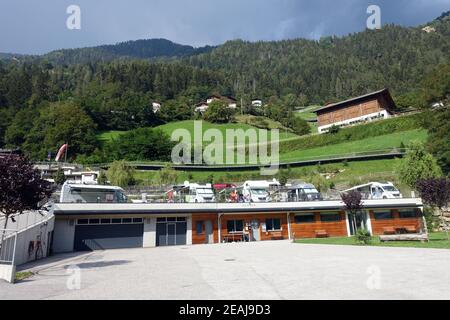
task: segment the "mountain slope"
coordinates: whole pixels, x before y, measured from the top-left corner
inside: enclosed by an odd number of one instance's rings
[[[228,42],[208,53],[187,58],[188,62],[197,67],[219,71],[225,73],[225,78],[230,79],[234,91],[267,98],[273,95],[282,96],[292,93],[297,95],[302,94],[306,95],[310,101],[324,103],[339,99],[355,96],[385,87],[390,87],[395,95],[410,92],[417,88],[423,75],[428,73],[438,64],[446,61],[450,53],[450,37],[437,32],[427,33],[418,28],[409,28],[390,25],[374,31],[369,30],[343,37],[327,37],[317,41],[300,39],[294,40],[250,43],[240,40]]]
[[[93,63],[101,61],[108,61],[116,59],[143,59],[166,58],[178,58],[208,52],[213,48],[208,46],[200,48],[195,48],[191,46],[178,44],[165,39],[149,39],[145,40],[129,41],[111,45],[106,45],[74,49],[65,49],[53,51],[41,57],[51,62],[57,64],[74,64]]]

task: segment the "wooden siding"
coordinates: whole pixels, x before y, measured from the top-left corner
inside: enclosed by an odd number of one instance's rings
[[[377,98],[374,98],[365,102],[346,105],[328,110],[323,111],[318,114],[318,125],[323,126],[343,121],[386,110],[388,110],[388,105],[386,99],[381,97]]]
[[[207,243],[206,232],[205,228],[206,228],[205,222],[209,220],[213,223],[212,224],[214,243],[218,243],[218,218],[217,214],[212,213],[214,214],[193,214],[192,217],[192,244],[205,244]],[[199,221],[203,221],[203,227],[201,235],[197,233],[197,222]]]
[[[347,229],[346,220],[346,216],[344,212],[339,212],[341,219],[340,221],[330,222],[322,222],[320,219],[320,212],[314,212],[315,222],[309,223],[295,223],[295,214],[291,214],[291,230],[292,234],[295,239],[306,238],[316,238],[316,231],[321,230],[325,230],[330,237],[343,237],[348,236]],[[323,215],[326,212],[322,212]]]
[[[251,233],[251,229],[250,224],[253,220],[258,220],[260,224],[259,231],[261,241],[270,240],[281,232],[282,237],[285,239],[289,239],[287,220],[287,213],[281,213],[277,214],[275,213],[273,214],[250,214],[242,215],[238,214],[234,215],[226,215],[222,216],[221,221],[221,232],[222,242],[228,234],[227,227],[227,221],[232,220],[244,220],[244,231]],[[261,223],[265,223],[266,219],[270,219],[271,218],[280,219],[281,225],[281,231],[269,231],[263,232],[262,230]]]
[[[370,215],[372,230],[373,235],[384,235],[384,228],[389,227],[399,228],[409,226],[413,226],[422,230],[423,230],[423,219],[420,210],[416,209],[419,213],[419,217],[415,218],[400,218],[398,210],[395,209],[391,210],[393,215],[393,219],[386,219],[376,220],[374,216],[374,211],[372,210],[370,211]]]

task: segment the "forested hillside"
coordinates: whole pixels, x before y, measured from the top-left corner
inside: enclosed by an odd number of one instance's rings
[[[450,54],[450,38],[438,33],[427,33],[419,29],[394,26],[387,26],[380,30],[363,32],[340,38],[334,37],[323,38],[319,41],[301,40],[290,40],[275,42],[264,42],[252,43],[241,41],[231,41],[209,53],[188,58],[191,64],[202,68],[221,71],[227,79],[232,79],[233,92],[261,97],[282,96],[291,93],[298,95],[305,95],[310,103],[324,103],[359,95],[388,86],[396,96],[417,89],[423,75],[431,71],[436,65],[445,61]]]
[[[20,147],[33,158],[41,159],[67,141],[71,143],[69,159],[98,152],[101,147],[95,138],[97,132],[107,130],[126,130],[156,126],[163,123],[200,118],[194,112],[193,106],[211,94],[233,95],[245,104],[242,112],[273,119],[301,136],[309,131],[306,121],[292,115],[295,108],[311,104],[321,104],[351,97],[386,87],[391,88],[399,107],[426,107],[437,101],[448,102],[450,82],[450,38],[445,30],[450,22],[446,14],[429,24],[435,26],[436,32],[426,33],[421,27],[411,28],[388,26],[376,31],[367,31],[343,37],[329,37],[316,41],[299,39],[273,42],[257,42],[231,41],[216,48],[205,47],[199,49],[178,45],[166,40],[152,40],[132,41],[112,46],[56,51],[40,57],[24,56],[12,60],[13,55],[4,55],[5,60],[0,60],[0,146]],[[255,110],[247,108],[252,97],[264,98],[265,107]],[[154,100],[162,103],[162,110],[155,115],[151,107]]]
[[[129,41],[111,45],[105,45],[93,47],[74,49],[66,49],[54,51],[47,54],[41,58],[55,64],[77,64],[92,63],[104,61],[110,61],[116,59],[133,59],[178,58],[198,54],[210,51],[213,48],[208,46],[200,48],[195,48],[191,46],[177,44],[165,39],[150,39],[146,40]]]

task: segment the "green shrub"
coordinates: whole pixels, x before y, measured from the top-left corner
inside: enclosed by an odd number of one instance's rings
[[[367,229],[363,228],[358,230],[355,237],[355,241],[359,244],[366,245],[370,244],[372,240],[372,237],[370,233]]]

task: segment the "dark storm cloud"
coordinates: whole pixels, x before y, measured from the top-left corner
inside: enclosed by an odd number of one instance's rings
[[[450,8],[450,0],[371,0],[342,0],[338,1],[324,0],[307,1],[301,0],[111,0],[3,0],[0,4],[0,52],[41,53],[55,49],[95,45],[142,38],[166,38],[180,43],[201,46],[207,44],[219,44],[229,40],[239,38],[252,41],[263,40],[274,40],[303,37],[315,39],[328,35],[341,35],[364,30],[368,16],[365,9],[371,4],[378,4],[382,10],[382,22],[406,25],[417,25],[431,20]],[[71,4],[80,5],[82,12],[82,30],[70,31],[64,25],[67,17],[66,9]]]

